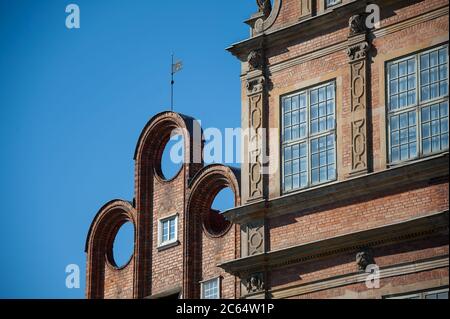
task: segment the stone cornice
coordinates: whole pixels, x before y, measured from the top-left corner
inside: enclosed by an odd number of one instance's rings
[[[300,295],[333,288],[359,283],[364,283],[367,279],[367,273],[358,272],[342,276],[338,276],[304,284],[284,288],[269,290],[268,294],[275,299],[287,298]],[[402,264],[384,267],[380,268],[380,279],[404,275],[436,269],[449,267],[449,256],[447,255]]]
[[[370,195],[376,194],[381,192],[385,193],[394,192],[398,189],[425,181],[443,177],[448,179],[449,169],[449,153],[447,152],[432,157],[426,158],[411,162],[398,166],[394,166],[381,171],[359,176],[304,190],[282,196],[274,199],[255,202],[247,205],[234,208],[223,213],[226,218],[234,223],[243,224],[249,221],[262,218],[272,218],[287,214],[299,212],[303,210],[340,202],[349,199],[355,199]]]
[[[347,19],[351,14],[357,12],[362,9],[365,5],[363,1],[357,4],[354,1],[347,4],[347,8],[337,8],[332,11],[326,11],[323,13],[303,20],[293,25],[257,36],[232,45],[232,46],[226,49],[242,61],[244,61],[251,50],[259,47],[263,41],[266,47],[273,46],[290,40],[294,37],[301,37],[302,34],[307,34],[317,28],[331,19],[336,23],[341,20]],[[372,38],[378,38],[393,33],[397,32],[415,25],[447,15],[450,11],[447,5],[399,22],[373,30],[371,34]],[[271,73],[277,72],[293,66],[337,52],[342,51],[347,49],[347,39],[333,44],[321,49],[312,51],[293,58],[270,65],[269,69]]]
[[[390,244],[408,241],[438,234],[446,234],[448,237],[449,214],[448,210],[444,212],[434,213],[400,222],[366,230],[346,234],[334,237],[269,252],[253,256],[233,260],[219,264],[218,266],[227,272],[239,276],[248,273],[252,273],[286,266],[329,257],[337,254],[355,251],[363,248],[384,246]]]

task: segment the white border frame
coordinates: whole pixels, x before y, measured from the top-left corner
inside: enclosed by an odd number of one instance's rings
[[[214,277],[207,280],[201,281],[200,284],[201,289],[200,290],[200,299],[207,300],[209,299],[203,299],[203,287],[205,283],[208,283],[213,281],[217,281],[218,291],[218,296],[219,297],[215,298],[217,301],[217,299],[221,299],[222,294],[221,292],[222,288],[221,290],[222,277],[220,276],[216,276],[218,277]],[[211,299],[209,300],[215,300],[213,299]]]
[[[158,219],[158,248],[164,248],[174,244],[178,243],[178,229],[179,215],[180,214],[177,213]],[[173,220],[171,219],[175,219],[175,238],[164,242],[162,240],[162,223],[169,220]]]

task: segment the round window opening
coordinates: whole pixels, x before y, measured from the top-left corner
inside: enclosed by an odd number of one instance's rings
[[[205,226],[207,230],[211,235],[216,236],[220,236],[229,229],[230,222],[226,220],[222,214],[223,212],[232,208],[235,206],[235,197],[234,193],[231,188],[228,187],[223,189],[218,193],[214,199],[209,212],[205,220]]]
[[[170,180],[174,178],[179,172],[182,168],[184,163],[184,138],[181,134],[174,131],[165,146],[164,149],[161,160],[161,171],[162,177],[166,180]]]
[[[127,265],[133,255],[134,251],[134,230],[135,232],[134,226],[132,222],[127,222],[121,226],[116,235],[113,243],[112,252],[112,261],[114,265],[119,268],[122,268]]]

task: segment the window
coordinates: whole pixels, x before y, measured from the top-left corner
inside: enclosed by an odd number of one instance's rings
[[[331,181],[336,179],[336,157],[335,110],[336,106],[335,97],[335,81],[305,90],[299,93],[282,98],[282,131],[282,177],[283,191],[288,192]]]
[[[341,0],[325,0],[325,8],[329,8],[336,5],[341,3]]]
[[[447,150],[449,141],[448,132],[448,46],[444,46],[387,63],[386,69],[388,88],[388,115],[389,137],[389,161],[393,163],[414,159]]]
[[[436,290],[420,292],[413,293],[394,296],[387,297],[386,299],[448,299],[449,288],[446,289]]]
[[[220,297],[220,278],[214,278],[216,279],[209,280],[201,283],[201,299],[219,299]]]
[[[177,241],[177,232],[178,228],[177,224],[178,220],[178,215],[177,215],[162,219],[159,222],[159,247],[164,246],[178,242]]]

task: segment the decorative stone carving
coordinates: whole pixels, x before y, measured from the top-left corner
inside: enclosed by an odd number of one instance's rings
[[[249,70],[252,71],[256,69],[261,69],[264,63],[263,59],[264,59],[260,51],[258,50],[254,50],[253,52],[252,50],[248,56],[247,61],[249,65]]]
[[[264,226],[262,222],[257,223],[247,224],[247,238],[248,252],[248,256],[252,256],[258,254],[264,253]]]
[[[312,13],[312,5],[311,0],[300,0],[300,18],[302,18],[310,16]]]
[[[352,169],[355,171],[363,170],[367,168],[366,156],[366,151],[367,147],[366,142],[366,137],[365,133],[366,129],[366,124],[364,119],[352,122],[353,149],[352,154]]]
[[[363,13],[355,15],[354,14],[351,18],[350,16],[349,22],[350,36],[352,36],[363,33],[367,31],[366,22],[367,14]]]
[[[252,34],[253,36],[262,33],[267,30],[273,25],[277,18],[279,14],[281,6],[282,0],[274,0],[272,8],[271,0],[257,0],[257,5],[258,3],[259,10],[258,14],[264,16],[260,17],[256,17],[256,21],[252,22],[253,29]]]
[[[370,49],[370,45],[366,38],[365,13],[351,17],[349,22],[350,28],[350,36],[348,40],[348,46],[347,53],[349,58],[350,68],[350,81],[351,93],[350,97],[351,101],[350,107],[351,113],[352,149],[352,164],[351,175],[368,173],[368,157],[367,114],[368,90],[367,83],[368,53]]]
[[[254,200],[263,198],[263,182],[264,146],[265,138],[264,115],[267,91],[266,88],[265,67],[264,50],[262,46],[252,51],[248,56],[249,71],[247,74],[246,86],[248,99],[249,114],[248,123],[248,152],[248,173],[249,179],[248,186],[248,200]]]
[[[370,48],[368,42],[365,41],[351,46],[347,49],[347,53],[351,61],[352,61],[360,59],[365,59]]]
[[[269,16],[272,10],[272,7],[271,0],[256,0],[258,8],[258,12],[263,13],[266,18]]]
[[[367,267],[368,266],[375,263],[372,251],[370,249],[366,249],[362,251],[357,253],[356,256],[356,262],[360,271],[365,271]]]
[[[245,279],[244,279],[243,283],[246,289],[246,293],[248,294],[260,292],[264,291],[264,274],[262,273],[257,273],[249,276]]]
[[[258,94],[249,96],[250,116],[249,123],[249,199],[256,199],[262,197],[263,193],[262,163],[263,133],[263,86],[264,80],[259,78],[254,85],[252,85],[249,91]]]
[[[264,87],[265,81],[264,77],[261,77],[248,81],[246,86],[247,88],[247,94],[250,95],[260,93],[263,91]]]

